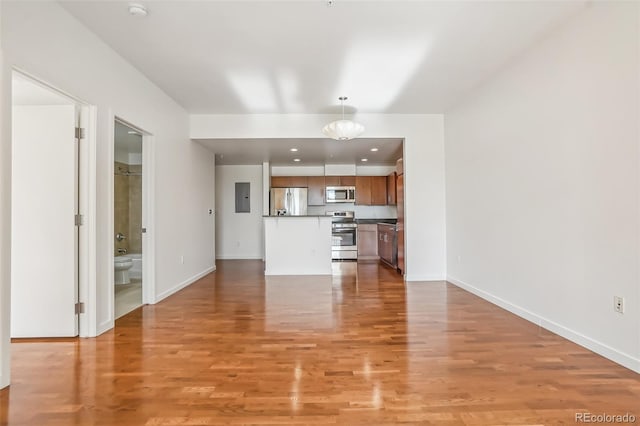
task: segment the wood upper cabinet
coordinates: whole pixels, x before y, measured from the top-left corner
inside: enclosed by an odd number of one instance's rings
[[[308,176],[271,176],[271,187],[277,188],[280,187],[308,187]]]
[[[397,175],[394,171],[386,177],[387,189],[387,200],[386,205],[396,205],[397,201],[396,192],[397,191],[396,186],[396,181]]]
[[[356,176],[340,176],[340,186],[355,186],[356,184]]]
[[[355,180],[356,184],[356,204],[361,205],[387,205],[387,187],[386,176],[356,176]]]
[[[387,180],[386,176],[372,176],[371,179],[371,205],[387,205]]]
[[[371,189],[372,181],[371,176],[357,176],[355,179],[355,192],[356,197],[355,204],[362,205],[371,205],[372,200],[371,193]]]
[[[405,269],[405,246],[404,223],[404,177],[402,173],[397,176],[397,185],[396,183],[397,191],[397,268],[403,276],[404,275]]]
[[[325,186],[355,186],[355,176],[325,176]]]
[[[325,185],[328,186],[340,186],[340,176],[325,176]]]
[[[313,206],[325,205],[325,199],[326,189],[325,176],[308,176],[308,205]]]

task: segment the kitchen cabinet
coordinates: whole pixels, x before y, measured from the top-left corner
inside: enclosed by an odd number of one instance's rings
[[[396,183],[397,175],[395,171],[386,177],[387,191],[387,200],[386,205],[396,205],[397,201],[396,200]]]
[[[356,194],[356,204],[361,205],[387,205],[387,189],[386,176],[356,176],[355,180]]]
[[[397,261],[397,239],[396,226],[389,224],[377,224],[378,236],[377,240],[378,248],[378,254],[381,260],[395,268]]]
[[[405,254],[404,215],[404,178],[403,174],[399,174],[396,181],[397,211],[397,268],[403,276],[404,275],[405,269]]]
[[[325,186],[355,186],[355,176],[325,176]]]
[[[356,182],[356,177],[354,176],[340,176],[340,186],[355,186]]]
[[[275,188],[288,187],[308,187],[308,176],[271,176],[271,187]]]
[[[359,224],[357,230],[358,260],[377,260],[378,258],[377,226],[376,224]]]
[[[387,187],[386,176],[372,176],[371,179],[372,183],[371,186],[371,205],[387,205]]]
[[[360,205],[371,205],[371,176],[357,176],[355,180],[355,184],[356,196],[355,204]]]
[[[325,176],[308,176],[308,206],[316,206],[325,205],[325,197],[326,191]]]

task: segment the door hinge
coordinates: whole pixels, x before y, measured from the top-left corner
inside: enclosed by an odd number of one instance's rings
[[[77,214],[74,216],[74,220],[75,226],[80,226],[84,224],[84,220],[83,215],[79,214]]]
[[[76,127],[75,130],[75,138],[78,139],[84,139],[86,136],[85,128]]]
[[[85,304],[81,302],[79,302],[75,304],[75,314],[81,314],[85,313]]]

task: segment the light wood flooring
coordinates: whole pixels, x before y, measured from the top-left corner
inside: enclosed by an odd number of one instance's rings
[[[338,265],[334,277],[263,277],[261,261],[219,261],[217,271],[155,306],[144,306],[117,320],[115,329],[95,339],[16,343],[12,345],[12,386],[0,392],[0,425],[204,425],[273,424],[414,425],[574,424],[575,413],[640,415],[640,376],[447,283],[404,283],[392,270],[374,263]]]

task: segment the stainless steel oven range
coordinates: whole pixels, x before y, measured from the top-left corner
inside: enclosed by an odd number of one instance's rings
[[[357,225],[354,220],[354,211],[336,211],[334,212],[327,212],[327,215],[333,216],[332,231],[332,260],[336,261],[343,260],[357,260]]]

